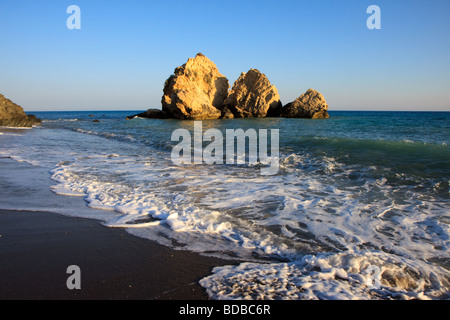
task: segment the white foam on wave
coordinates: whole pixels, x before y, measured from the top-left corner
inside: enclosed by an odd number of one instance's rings
[[[170,247],[190,250],[224,258],[237,257],[250,261],[239,265],[215,268],[212,275],[200,281],[212,299],[441,299],[448,290],[449,272],[424,261],[429,258],[447,256],[448,236],[448,225],[434,219],[443,213],[439,205],[424,201],[395,202],[389,195],[394,192],[384,178],[365,182],[355,187],[343,186],[316,178],[299,169],[292,169],[290,173],[274,177],[263,177],[247,168],[232,167],[229,171],[212,166],[173,166],[168,159],[157,157],[135,157],[106,153],[77,158],[70,162],[61,163],[53,172],[53,178],[70,190],[85,194],[89,207],[121,214],[105,221],[106,226],[125,228],[132,234],[157,241]],[[286,259],[287,263],[260,263],[268,257]],[[344,249],[347,253],[322,253],[304,256],[304,252],[321,252]],[[361,197],[376,197],[377,202],[370,203],[361,202]],[[380,277],[374,279],[370,267],[378,268]],[[378,287],[369,284],[369,280],[379,281]],[[339,171],[343,166],[337,165],[328,169]]]
[[[243,263],[236,266],[221,266],[213,269],[213,274],[200,280],[200,284],[205,288],[211,298],[216,299],[268,300],[272,299],[295,300],[325,300],[406,299],[440,299],[449,297],[448,287],[450,282],[447,273],[441,269],[380,252],[346,252],[348,253],[308,255],[297,261],[288,263]]]
[[[10,156],[10,158],[18,162],[24,162],[30,164],[34,166],[39,166],[41,163],[39,161],[27,158],[28,157],[16,156]]]
[[[83,193],[74,191],[68,188],[63,184],[57,184],[59,185],[51,186],[50,188],[53,192],[60,195],[71,196],[85,196],[85,194]]]
[[[169,153],[118,141],[113,133],[106,135],[79,128],[78,133],[66,130],[53,149],[45,150],[33,145],[24,151],[13,148],[7,154],[17,154],[24,159],[35,159],[52,167],[52,177],[57,183],[52,189],[53,193],[83,197],[90,208],[104,210],[99,214],[106,226],[125,228],[131,233],[170,246],[222,257],[246,259],[252,263],[215,270],[214,276],[203,283],[215,298],[237,297],[235,292],[221,293],[220,283],[236,279],[237,286],[251,285],[251,269],[260,274],[262,284],[240,298],[261,295],[271,298],[265,291],[275,292],[273,297],[300,298],[326,298],[318,294],[323,291],[336,292],[328,298],[370,297],[378,291],[362,289],[365,269],[355,272],[343,262],[345,256],[318,252],[350,251],[376,265],[376,256],[387,265],[390,260],[400,262],[431,279],[433,265],[424,262],[435,258],[448,260],[449,222],[442,218],[448,205],[405,187],[390,185],[384,177],[366,178],[378,169],[344,165],[332,158],[316,159],[307,154],[293,154],[281,157],[280,174],[273,176],[261,176],[257,167],[221,165],[188,165],[179,167],[172,164]],[[439,296],[430,292],[426,284],[423,290],[400,292],[399,298],[413,297],[420,298]],[[271,287],[270,279],[280,279],[293,289],[292,293],[284,295]],[[320,274],[312,273],[311,264],[302,258],[305,253],[318,253],[313,256],[319,263]],[[42,131],[42,144],[53,140]],[[268,259],[291,262],[261,264]],[[333,266],[334,271],[325,271],[325,261]],[[316,288],[304,284],[308,275]],[[382,258],[374,253],[382,250],[386,252]],[[415,265],[404,261],[423,261]],[[66,148],[66,142],[76,142]],[[393,295],[398,289],[388,289]],[[397,260],[400,255],[408,260]],[[297,277],[299,282],[288,282]]]
[[[241,254],[251,256],[252,251],[256,250],[266,254],[281,254],[281,250],[270,240],[275,236],[268,233],[260,234],[258,230],[253,230],[250,222],[211,208],[200,207],[192,197],[197,195],[183,192],[188,188],[192,191],[196,188],[196,184],[201,182],[212,185],[219,182],[220,178],[207,176],[201,181],[190,180],[189,176],[198,174],[198,167],[181,168],[171,165],[169,160],[144,158],[138,163],[135,158],[106,154],[78,158],[73,161],[62,162],[52,171],[52,179],[59,183],[52,190],[57,193],[70,194],[67,190],[71,190],[74,195],[83,195],[90,208],[114,211],[123,215],[121,219],[115,219],[105,222],[106,226],[117,227],[141,228],[158,227],[160,229],[135,231],[141,236],[155,240],[164,242],[169,238],[183,244],[183,248],[201,252],[212,251],[233,251],[240,247],[244,249]],[[158,222],[147,222],[149,218],[158,220]],[[127,177],[121,182],[120,175]],[[163,234],[165,238],[154,237]],[[240,201],[244,201],[247,197],[243,196]],[[278,245],[289,251],[286,246]],[[199,241],[192,241],[196,236]],[[212,238],[215,244],[211,245]]]
[[[0,135],[7,136],[19,136],[23,134],[24,133],[18,132],[14,132],[14,130],[10,130],[12,131],[0,131]],[[9,128],[12,129],[14,128]],[[1,126],[0,128],[1,130]],[[5,129],[7,129],[6,127]]]
[[[81,133],[86,134],[97,136],[125,141],[127,141],[134,142],[138,140],[132,135],[128,134],[129,135],[124,135],[108,132],[101,132],[92,130],[88,130],[80,128],[76,128],[74,131]]]
[[[33,127],[18,127],[4,126],[0,126],[1,129],[15,130],[17,131],[24,130],[29,130],[38,125],[34,125]]]
[[[48,123],[57,122],[70,122],[81,121],[77,118],[67,119],[63,119],[61,118],[59,119],[43,119],[42,122],[50,122]]]
[[[63,163],[52,171],[52,178],[59,182],[54,191],[66,194],[83,195],[91,208],[114,211],[126,216],[136,229],[139,224],[134,222],[150,217],[161,221],[155,225],[168,227],[171,233],[164,229],[140,231],[140,235],[155,239],[155,233],[162,234],[197,251],[210,251],[209,243],[212,235],[221,250],[225,247],[244,249],[244,258],[249,251],[260,256],[273,255],[288,259],[294,259],[298,252],[316,251],[326,247],[357,251],[363,249],[381,249],[412,258],[428,259],[448,256],[450,226],[438,219],[442,214],[442,204],[414,199],[396,199],[392,196],[397,190],[387,184],[385,178],[366,180],[353,186],[337,184],[334,179],[310,174],[301,169],[291,168],[289,173],[272,177],[263,177],[255,170],[243,167],[197,166],[176,167],[169,160],[158,157],[145,157],[121,156],[117,154],[99,154],[85,157],[80,157],[71,162]],[[348,174],[339,163],[329,166],[327,161],[323,170],[334,170],[335,174]],[[123,221],[109,221],[108,226],[124,225]],[[193,233],[200,240],[194,244],[188,240]],[[362,198],[372,199],[376,201],[361,201]]]

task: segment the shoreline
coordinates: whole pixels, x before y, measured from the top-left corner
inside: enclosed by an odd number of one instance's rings
[[[416,286],[425,296],[438,299],[447,296],[448,272],[436,268],[445,267],[446,231],[440,220],[446,213],[445,181],[437,175],[446,173],[446,167],[436,166],[435,170],[417,171],[416,164],[427,168],[427,163],[442,163],[446,150],[426,143],[410,145],[422,139],[418,137],[394,142],[382,139],[385,127],[372,139],[362,137],[306,137],[304,143],[308,147],[316,144],[316,138],[323,138],[318,147],[324,156],[303,153],[303,142],[292,141],[292,153],[285,157],[286,175],[272,179],[261,179],[248,170],[218,170],[214,167],[174,170],[158,161],[167,157],[166,150],[153,156],[153,144],[147,149],[116,137],[127,127],[110,130],[111,137],[87,122],[79,126],[56,125],[0,138],[5,142],[0,148],[0,207],[11,217],[0,222],[0,299],[152,299],[203,300],[209,298],[197,282],[210,274],[210,282],[202,282],[214,299],[237,299],[243,297],[309,298],[344,299],[348,297],[367,298],[415,297],[417,274],[422,278],[423,287]],[[372,277],[365,266],[375,264],[379,269],[392,260],[396,268],[387,275],[388,288],[374,297],[370,292],[349,287],[346,279],[318,275],[318,292],[307,296],[296,275],[303,280],[309,276],[297,262],[307,254],[322,260],[313,271],[327,272],[328,265],[349,271],[348,257],[364,263],[355,279],[364,284],[363,278]],[[238,253],[234,257],[265,251],[261,256],[294,252],[292,273],[280,272],[277,258],[273,266],[241,264],[235,268],[219,268],[211,275],[214,266],[239,264],[239,259],[199,262],[201,255],[186,251],[186,258],[179,257],[180,251],[172,251],[172,247],[193,251]],[[171,232],[186,221],[175,216],[166,219],[167,212],[186,212],[188,226],[200,226],[199,231],[218,231],[232,242],[216,242],[216,236]],[[175,124],[150,132],[138,122],[130,137],[139,137],[143,131],[150,142],[165,141],[163,133],[179,126]],[[81,288],[90,292],[69,291],[65,285],[68,278],[67,266],[78,265],[82,273]],[[196,204],[207,205],[216,204],[211,208],[232,207],[232,212],[213,212],[211,216],[196,213]],[[2,247],[2,235],[10,233],[18,239],[30,239],[23,248],[15,248],[22,243],[16,240]],[[157,240],[155,249],[147,249],[150,240],[144,238],[145,243],[136,250],[135,237],[146,237]],[[278,279],[296,289],[290,296],[279,290]],[[162,222],[148,233],[146,223],[160,217]],[[54,222],[50,212],[73,218],[66,221]],[[91,218],[107,230],[91,232]],[[132,240],[126,242],[120,233],[111,234],[111,230],[121,230],[132,236]],[[382,163],[393,150],[399,150],[398,156],[386,164]],[[448,117],[432,117],[437,129]],[[392,172],[402,172],[401,177],[389,184]],[[446,140],[437,130],[431,140]],[[427,182],[416,187],[409,182],[414,179]],[[89,228],[76,224],[82,220],[90,222]],[[137,228],[123,229],[127,224],[138,223]],[[334,255],[348,247],[350,254]],[[349,118],[343,124],[351,125],[356,118]],[[329,295],[321,294],[330,287],[334,288]],[[399,226],[398,234],[391,232],[393,226]],[[354,199],[354,191],[359,189],[360,197]],[[344,154],[351,160],[337,160]],[[71,229],[75,230],[77,241],[73,240]],[[121,219],[125,213],[138,214]],[[391,205],[398,200],[402,201],[399,207]],[[44,221],[35,216],[48,215]],[[158,198],[146,197],[153,192]],[[426,156],[413,158],[419,152]],[[414,197],[424,199],[419,204]],[[3,229],[17,225],[17,229]],[[305,173],[295,174],[305,168]],[[232,221],[231,217],[244,220]]]
[[[50,187],[53,183],[46,167],[33,165],[23,161],[14,160],[10,157],[0,157],[0,243],[0,300],[29,300],[78,299],[103,300],[113,299],[184,300],[204,300],[209,299],[205,289],[198,284],[199,280],[211,274],[211,270],[216,266],[232,264],[236,261],[205,256],[191,251],[173,249],[160,244],[155,241],[134,235],[122,228],[111,228],[102,224],[105,217],[112,213],[88,208],[83,198],[58,195],[51,191]],[[81,290],[68,290],[66,284],[67,279],[70,275],[65,272],[70,265],[78,265],[81,270]]]
[[[123,300],[127,299],[140,300],[209,300],[208,294],[197,282],[202,278],[210,274],[213,267],[233,263],[233,261],[204,256],[192,252],[171,249],[150,240],[134,236],[122,229],[103,226],[99,221],[83,218],[69,217],[56,213],[38,211],[10,210],[0,209],[0,299],[5,300]],[[70,265],[78,265],[81,271],[81,290],[69,290],[66,285],[66,280],[72,275],[65,272]]]

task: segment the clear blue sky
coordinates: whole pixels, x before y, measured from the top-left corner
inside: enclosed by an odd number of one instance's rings
[[[332,110],[450,110],[450,0],[313,0],[202,1],[86,0],[0,0],[0,92],[29,111],[51,110],[144,110],[151,107],[160,109],[163,84],[175,68],[200,51],[211,59],[232,84],[241,73],[255,67],[263,72],[277,88],[284,104],[293,100],[309,88],[314,88],[323,94]],[[67,7],[74,4],[81,8],[81,30],[70,30],[66,27]],[[381,8],[381,30],[370,30],[366,27],[367,7],[374,4]]]

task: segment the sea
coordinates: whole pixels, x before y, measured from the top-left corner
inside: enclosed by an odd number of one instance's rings
[[[202,120],[202,130],[217,129],[225,135],[227,129],[279,129],[278,173],[271,175],[261,175],[262,163],[226,164],[187,163],[175,164],[170,155],[179,141],[172,141],[172,132],[181,128],[194,132],[194,121],[124,118],[140,111],[85,111],[79,112],[34,112],[43,122],[32,129],[0,128],[0,159],[8,158],[42,173],[39,178],[28,171],[14,175],[0,162],[0,171],[12,181],[19,179],[26,181],[30,187],[12,191],[1,181],[0,207],[12,209],[43,209],[73,216],[96,218],[108,227],[125,229],[130,233],[176,249],[187,250],[231,260],[230,264],[214,268],[211,274],[199,281],[211,299],[279,299],[283,300],[376,299],[450,299],[450,193],[450,112],[398,112],[330,111],[330,118],[321,120],[276,118],[213,120]],[[53,205],[51,196],[33,196],[36,189],[45,190],[61,200],[58,206]],[[86,210],[73,210],[72,201],[79,201]],[[21,197],[22,201],[11,204],[10,197]]]

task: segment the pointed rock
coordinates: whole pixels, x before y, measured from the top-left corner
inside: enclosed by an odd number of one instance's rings
[[[328,110],[328,106],[322,94],[315,90],[309,89],[306,93],[302,94],[302,95],[292,102],[286,105],[282,108],[281,117],[290,118],[309,118],[314,119],[329,118]]]
[[[279,115],[282,106],[278,92],[275,86],[271,84],[266,76],[256,69],[251,69],[246,73],[241,73],[240,77],[236,80],[225,101],[225,105],[229,108],[236,118],[258,117],[275,116]]]
[[[0,93],[0,126],[23,127],[31,127],[34,125],[40,124],[41,120],[37,119],[34,115],[28,115],[23,111],[22,107],[14,103],[10,100],[6,98]]]
[[[215,64],[200,52],[195,58],[189,58],[185,64],[175,69],[174,74],[166,80],[163,92],[162,103],[162,110],[175,118],[182,119],[193,119],[197,120],[206,119],[219,119],[222,115],[223,104],[228,92],[229,86],[228,79],[219,72]]]

